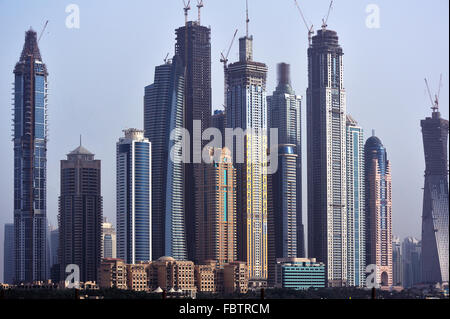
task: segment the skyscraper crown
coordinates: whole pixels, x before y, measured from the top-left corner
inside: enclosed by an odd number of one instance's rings
[[[30,28],[25,34],[25,41],[23,49],[21,54],[20,61],[24,61],[29,55],[33,56],[35,60],[43,61],[42,60],[37,39],[37,34],[34,30]]]

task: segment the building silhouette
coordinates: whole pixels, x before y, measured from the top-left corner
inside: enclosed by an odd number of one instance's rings
[[[151,253],[151,231],[152,227],[151,220],[151,143],[145,138],[142,130],[134,129],[127,129],[117,143],[117,182],[116,207],[117,215],[116,219],[117,225],[117,257],[124,260],[127,263],[134,264],[143,261],[150,261],[152,256]]]
[[[347,226],[346,217],[347,213],[346,174],[346,94],[343,81],[343,51],[338,41],[337,32],[322,28],[312,39],[312,43],[308,50],[308,62],[307,121],[308,197],[308,256],[326,264],[327,282],[329,286],[345,286],[347,282]]]
[[[29,283],[35,281],[43,281],[47,279],[46,254],[46,229],[47,225],[46,216],[46,186],[47,122],[47,78],[48,74],[46,66],[42,60],[38,45],[36,32],[31,29],[25,34],[25,43],[19,60],[14,69],[15,78],[13,96],[14,120],[14,203],[15,251],[15,278],[16,282]]]
[[[418,284],[422,283],[422,273],[421,264],[422,260],[421,255],[422,255],[421,250],[421,242],[417,239],[412,237],[408,237],[403,240],[402,246],[402,253],[403,275],[403,286],[406,288],[410,288]]]
[[[80,282],[97,281],[97,270],[100,264],[102,249],[102,222],[103,218],[101,188],[101,161],[94,159],[94,155],[80,144],[81,145],[67,155],[67,159],[61,161],[61,178],[59,204],[58,226],[59,234],[59,251],[60,279],[66,278],[65,270],[67,265],[72,264],[78,265],[80,269]]]
[[[365,196],[366,218],[366,260],[367,264],[375,264],[377,267],[377,282],[383,286],[393,286],[392,235],[392,196],[391,173],[390,163],[387,158],[387,152],[380,139],[375,136],[371,136],[366,142],[364,151],[365,155]]]
[[[449,121],[442,118],[438,109],[433,109],[432,116],[421,121],[426,168],[425,175],[422,221],[422,280],[428,283],[445,282],[449,282],[449,199],[448,176],[448,143]]]

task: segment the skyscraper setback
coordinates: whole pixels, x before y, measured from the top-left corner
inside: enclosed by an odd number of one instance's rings
[[[250,130],[246,136],[237,136],[232,149],[233,159],[236,168],[237,182],[237,214],[238,236],[238,260],[247,262],[250,281],[266,281],[268,270],[267,239],[267,113],[266,86],[267,66],[263,63],[253,61],[253,37],[246,36],[239,39],[239,61],[228,66],[226,78],[228,82],[227,89],[226,118],[226,128]],[[239,161],[239,153],[243,151],[243,163]]]
[[[429,283],[444,282],[449,282],[449,198],[448,175],[448,142],[449,122],[441,117],[437,104],[433,109],[432,116],[421,121],[426,168],[425,175],[422,221],[422,280]]]
[[[212,111],[211,84],[211,47],[210,36],[211,30],[196,21],[189,21],[185,26],[181,27],[176,30],[176,38],[175,55],[179,57],[184,66],[185,83],[184,90],[184,127],[189,133],[190,137],[189,144],[192,148],[190,155],[189,162],[185,163],[184,172],[184,198],[187,252],[187,256],[189,260],[198,260],[195,251],[195,243],[198,238],[198,230],[195,228],[199,218],[205,214],[204,209],[204,192],[200,191],[204,188],[204,181],[205,167],[196,156],[202,154],[194,154],[198,142],[202,148],[206,144],[202,142],[201,136],[194,136],[194,121],[201,121],[201,127],[202,133],[205,129],[210,127],[210,120]]]
[[[14,185],[14,220],[15,242],[15,281],[23,282],[43,281],[47,279],[46,256],[46,229],[47,225],[46,214],[46,160],[47,148],[47,78],[48,74],[46,66],[42,60],[38,45],[36,32],[30,29],[25,36],[25,42],[20,59],[14,69],[15,80],[14,85]]]
[[[375,264],[377,267],[377,282],[383,286],[393,286],[393,280],[392,227],[392,196],[391,173],[390,163],[387,158],[387,152],[380,139],[376,136],[372,136],[367,140],[364,148],[365,158],[365,185],[366,229],[366,258],[367,264]]]
[[[343,51],[339,44],[337,33],[323,27],[312,39],[312,43],[308,50],[308,62],[309,70],[307,96],[307,139],[308,179],[308,253],[310,257],[315,257],[318,261],[326,264],[328,285],[333,286],[342,286],[347,284],[347,234],[346,153],[346,94],[343,81]]]
[[[103,202],[101,194],[101,161],[94,159],[94,155],[80,144],[81,145],[67,155],[67,160],[61,160],[61,178],[58,221],[59,225],[59,254],[60,278],[65,278],[65,267],[70,264],[77,264],[80,268],[80,278],[81,282],[92,281],[97,281],[97,270],[100,264],[102,251],[102,238]]]

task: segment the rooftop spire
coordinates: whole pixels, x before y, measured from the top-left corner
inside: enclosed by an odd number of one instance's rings
[[[29,55],[33,56],[35,60],[43,61],[42,60],[37,41],[37,34],[30,26],[30,28],[25,34],[25,41],[23,49],[21,54],[20,61],[24,61]]]
[[[248,39],[249,35],[249,25],[250,19],[249,21],[248,5],[248,0],[246,0],[246,36]]]

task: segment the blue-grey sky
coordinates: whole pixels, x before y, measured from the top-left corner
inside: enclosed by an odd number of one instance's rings
[[[0,0],[0,147],[2,154],[0,161],[0,281],[3,277],[3,224],[13,220],[13,145],[11,141],[11,97],[14,65],[18,61],[23,45],[25,31],[32,27],[39,33],[47,19],[49,23],[39,45],[43,59],[49,70],[49,98],[48,189],[48,216],[51,223],[56,224],[59,189],[59,161],[79,144],[79,135],[83,134],[83,145],[102,160],[104,215],[115,222],[115,144],[125,127],[143,128],[143,87],[153,82],[154,67],[162,63],[167,53],[173,54],[175,38],[174,29],[184,24],[182,0],[70,0]],[[395,235],[420,237],[424,159],[419,120],[430,114],[430,103],[425,90],[424,77],[429,77],[433,92],[437,90],[439,74],[443,73],[443,86],[441,92],[441,113],[448,119],[449,91],[449,0],[336,0],[327,25],[337,31],[345,54],[345,82],[348,110],[364,129],[367,137],[375,130],[387,148],[392,167],[393,189],[393,230]],[[250,12],[250,32],[254,37],[254,59],[269,65],[268,92],[272,92],[276,84],[276,64],[280,62],[290,63],[293,87],[299,95],[305,96],[307,81],[307,33],[293,0],[249,0]],[[202,13],[202,24],[211,26],[212,42],[213,109],[223,106],[223,68],[219,60],[221,51],[226,51],[236,27],[241,37],[245,31],[245,0],[206,0]],[[329,0],[298,0],[308,20],[318,27],[328,8]],[[70,3],[78,4],[80,11],[80,29],[68,29],[65,24],[67,14],[65,9]],[[374,3],[380,8],[380,29],[371,29],[366,27],[366,6]],[[230,61],[237,60],[237,42],[230,53]],[[193,2],[190,19],[197,19],[196,1]],[[302,109],[305,115],[305,100]]]

